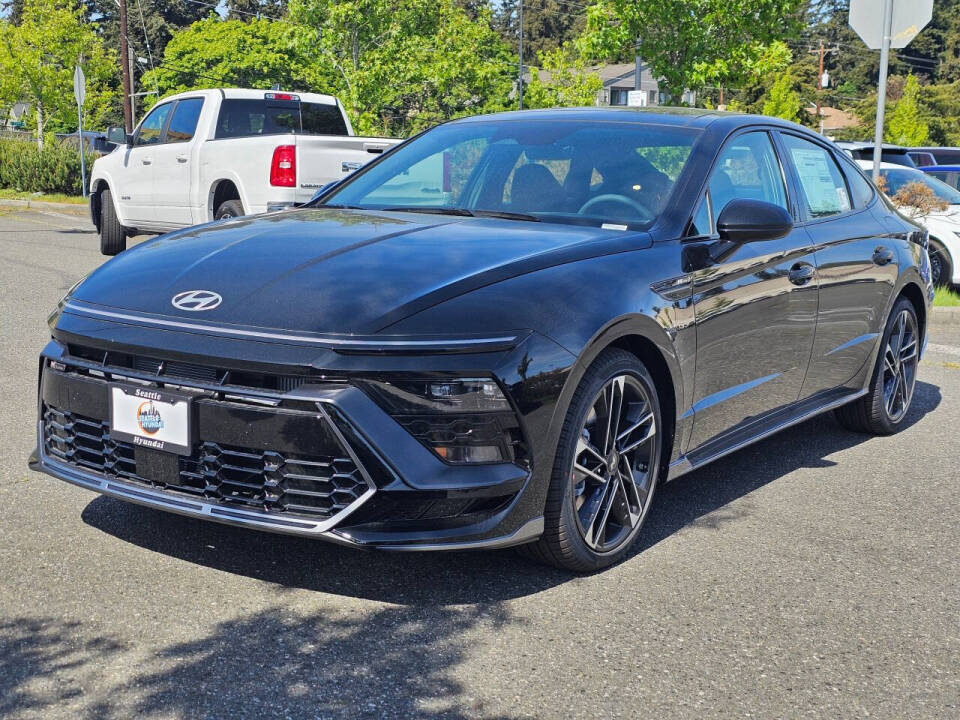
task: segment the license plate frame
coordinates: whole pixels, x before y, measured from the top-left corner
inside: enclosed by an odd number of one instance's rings
[[[193,427],[192,396],[187,394],[134,385],[110,384],[108,401],[110,413],[110,433],[113,438],[131,443],[135,446],[181,455],[191,455],[193,441]]]

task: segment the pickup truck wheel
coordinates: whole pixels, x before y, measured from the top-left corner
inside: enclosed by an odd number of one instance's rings
[[[114,256],[126,249],[126,231],[121,225],[117,216],[110,189],[105,189],[101,192],[100,201],[101,211],[100,234],[100,250],[103,255]]]
[[[236,199],[223,202],[218,208],[215,215],[215,220],[219,220],[227,218],[241,217],[245,214],[243,208],[241,201]]]

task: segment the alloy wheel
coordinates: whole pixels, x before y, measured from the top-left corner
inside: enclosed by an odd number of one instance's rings
[[[580,429],[573,465],[570,475],[573,486],[572,496],[578,529],[588,547],[600,554],[612,553],[630,541],[639,528],[651,495],[659,443],[656,422],[648,392],[638,379],[623,373],[609,380],[596,396]]]
[[[887,415],[891,422],[899,422],[909,409],[915,385],[919,353],[919,340],[916,321],[912,313],[905,309],[896,316],[884,352],[883,385],[884,405]]]
[[[929,254],[931,273],[931,281],[934,286],[939,286],[946,280],[943,276],[945,263],[941,251],[937,248],[931,247]]]

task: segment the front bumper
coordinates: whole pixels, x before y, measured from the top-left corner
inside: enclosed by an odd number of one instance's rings
[[[102,494],[175,513],[248,528],[323,539],[345,545],[395,550],[430,550],[505,547],[532,541],[542,533],[544,523],[536,504],[523,499],[533,477],[528,467],[506,462],[485,466],[449,466],[438,459],[360,390],[350,384],[306,383],[287,391],[242,391],[178,378],[174,386],[197,394],[200,448],[191,460],[181,461],[181,474],[190,475],[183,462],[195,463],[198,475],[207,472],[207,482],[190,489],[157,484],[139,476],[133,450],[110,437],[105,395],[114,382],[149,382],[158,378],[132,368],[115,369],[72,356],[61,343],[51,342],[41,356],[37,451],[31,459],[31,468]],[[216,485],[233,483],[236,478],[222,477],[238,457],[295,453],[326,432],[320,424],[313,433],[306,422],[328,423],[344,462],[353,462],[363,480],[344,505],[320,518],[277,506],[253,507],[232,497]],[[204,448],[210,446],[231,456],[207,468]],[[91,463],[80,462],[83,443],[92,444],[103,458]],[[51,427],[65,428],[63,440],[51,437]],[[320,447],[308,453],[312,456],[327,453]],[[273,413],[284,413],[280,426]],[[244,452],[230,450],[245,442]]]

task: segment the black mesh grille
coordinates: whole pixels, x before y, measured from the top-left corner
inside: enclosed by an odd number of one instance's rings
[[[324,517],[331,517],[358,500],[368,488],[359,468],[349,457],[294,457],[257,449],[228,446],[205,442],[196,447],[191,456],[179,456],[176,475],[164,481],[142,477],[138,472],[137,452],[144,452],[129,443],[110,438],[109,423],[46,406],[43,411],[45,453],[57,460],[105,475],[224,503],[240,504],[254,509]]]

